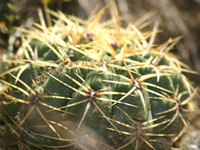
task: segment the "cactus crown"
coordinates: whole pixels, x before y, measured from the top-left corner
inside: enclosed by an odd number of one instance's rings
[[[41,24],[36,24],[31,29],[23,30],[22,43],[14,58],[6,60],[5,64],[11,68],[0,74],[0,83],[5,87],[1,92],[1,118],[7,127],[8,134],[4,139],[6,148],[11,148],[22,147],[25,149],[103,149],[144,149],[167,149],[180,137],[187,125],[187,116],[188,104],[192,99],[196,92],[182,72],[192,72],[188,67],[177,59],[174,55],[169,52],[180,38],[172,38],[157,47],[154,43],[155,37],[158,31],[158,23],[156,22],[152,31],[143,32],[139,31],[149,23],[146,21],[142,22],[137,26],[130,24],[125,28],[120,27],[120,20],[115,7],[113,14],[113,19],[103,22],[99,22],[102,16],[108,7],[108,5],[97,13],[94,17],[90,18],[86,21],[79,18],[58,12],[48,11],[56,19],[52,19],[55,25],[47,27],[41,13],[39,13]],[[18,144],[7,144],[14,142]]]

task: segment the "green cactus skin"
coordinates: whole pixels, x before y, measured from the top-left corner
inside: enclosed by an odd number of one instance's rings
[[[37,24],[29,30],[24,30],[22,37],[22,45],[19,49],[15,57],[9,59],[4,63],[10,67],[10,69],[0,74],[0,82],[3,87],[0,92],[1,105],[0,114],[1,119],[5,127],[5,134],[3,137],[2,147],[7,150],[39,150],[61,149],[66,150],[97,150],[101,149],[108,150],[143,150],[154,149],[158,150],[169,149],[172,145],[181,135],[187,126],[187,118],[188,104],[193,98],[196,92],[182,72],[192,72],[174,56],[169,51],[180,38],[170,39],[165,43],[155,47],[152,42],[158,29],[156,27],[153,32],[142,32],[135,26],[131,24],[126,28],[121,28],[119,24],[118,16],[115,14],[114,23],[110,20],[99,24],[100,19],[107,7],[101,10],[93,19],[86,21],[80,19],[73,16],[66,16],[61,13],[48,12],[58,19],[52,27],[47,27],[41,18],[41,25]],[[146,25],[144,21],[140,26]]]

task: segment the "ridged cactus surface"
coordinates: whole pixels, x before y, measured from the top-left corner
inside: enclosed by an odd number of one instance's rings
[[[164,150],[170,149],[172,145],[184,132],[187,126],[187,112],[189,111],[188,104],[192,99],[196,92],[182,72],[191,72],[188,67],[179,61],[174,55],[169,52],[180,38],[171,39],[160,45],[153,44],[158,30],[156,22],[152,31],[141,31],[149,23],[145,21],[138,25],[130,24],[125,28],[121,28],[119,17],[116,11],[113,11],[112,19],[102,22],[100,20],[107,8],[106,6],[94,16],[87,20],[83,20],[70,15],[66,16],[60,12],[56,13],[49,10],[49,14],[53,16],[53,26],[47,26],[40,12],[40,24],[36,24],[31,28],[23,30],[22,43],[14,57],[8,58],[4,63],[9,69],[0,74],[0,83],[2,86],[0,99],[1,101],[0,115],[2,122],[5,126],[2,147],[7,150],[39,150],[61,149],[66,150],[147,150],[149,149]]]

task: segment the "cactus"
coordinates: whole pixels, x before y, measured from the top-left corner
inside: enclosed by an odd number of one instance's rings
[[[195,95],[196,91],[183,73],[188,72],[193,73],[188,67],[177,59],[173,54],[169,52],[180,38],[172,38],[162,44],[157,46],[153,44],[156,35],[158,31],[158,25],[156,22],[153,31],[141,32],[147,22],[142,22],[138,28],[134,24],[130,24],[125,28],[120,27],[120,21],[117,11],[113,11],[113,17],[111,20],[100,22],[101,17],[108,8],[108,6],[102,9],[92,18],[86,21],[70,15],[66,16],[60,12],[47,11],[54,17],[54,26],[47,27],[40,12],[40,18],[41,24],[35,24],[35,26],[27,30],[23,29],[22,44],[13,58],[8,58],[4,63],[9,69],[0,74],[0,82],[2,86],[0,99],[1,103],[0,115],[2,123],[5,126],[3,140],[1,144],[4,149],[37,150],[63,149],[72,150],[76,149],[85,150],[97,149],[112,150],[129,150],[156,149],[158,150],[169,149],[176,140],[184,133],[187,126],[187,113],[190,109],[188,105]]]

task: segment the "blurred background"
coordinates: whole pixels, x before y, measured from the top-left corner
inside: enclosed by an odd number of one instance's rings
[[[178,43],[175,47],[173,51],[180,59],[199,74],[187,74],[188,78],[198,86],[200,87],[200,18],[200,0],[116,0],[120,15],[124,18],[121,25],[126,26],[130,22],[137,24],[138,22],[145,19],[149,20],[153,24],[150,27],[151,30],[155,21],[159,21],[159,28],[161,32],[156,39],[156,44],[165,42],[168,38],[180,36],[184,37]],[[60,10],[65,13],[74,15],[83,18],[88,18],[92,13],[94,9],[99,9],[101,8],[110,2],[110,0],[0,0],[0,60],[4,53],[14,52],[20,44],[20,32],[15,30],[15,27],[27,27],[31,26],[33,22],[38,21],[38,8],[42,8],[43,10],[47,7],[54,10]],[[193,123],[194,130],[197,135],[199,139],[195,142],[199,145],[199,150],[200,150],[200,119],[200,115],[198,115]],[[109,14],[103,19],[109,18]],[[197,98],[197,103],[199,106],[199,99]],[[189,138],[194,142],[193,138]]]

